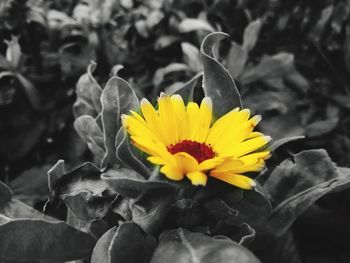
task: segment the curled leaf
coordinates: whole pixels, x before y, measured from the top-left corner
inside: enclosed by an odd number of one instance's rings
[[[220,32],[215,32],[206,36],[202,43],[200,52],[204,69],[204,79],[203,86],[205,95],[211,97],[213,104],[213,108],[216,109],[216,114],[218,118],[236,107],[242,107],[242,105],[239,92],[232,78],[227,69],[224,68],[222,64],[213,57],[212,52],[213,47],[216,43],[224,38],[228,37],[228,35],[224,33]]]

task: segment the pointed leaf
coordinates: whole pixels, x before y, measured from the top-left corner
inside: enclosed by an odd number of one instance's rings
[[[118,77],[112,77],[107,83],[105,88],[102,93],[101,97],[102,111],[102,119],[104,135],[104,141],[106,152],[103,160],[101,164],[101,168],[105,168],[109,165],[115,163],[117,159],[116,157],[115,140],[117,133],[121,126],[121,114],[128,114],[130,110],[137,110],[139,104],[138,99],[134,91],[126,81]]]
[[[204,69],[204,91],[205,95],[211,97],[215,114],[219,117],[225,114],[236,107],[242,107],[240,95],[234,81],[228,71],[228,70],[223,67],[221,63],[216,60],[212,55],[212,49],[216,43],[224,38],[228,37],[226,33],[216,32],[210,34],[206,36],[202,43],[201,48],[201,56]]]
[[[101,93],[102,95],[102,90],[100,86],[92,75],[96,67],[96,62],[90,62],[86,73],[81,76],[78,81],[76,86],[77,100],[73,106],[73,111],[76,118],[80,116],[85,114],[90,115],[94,117],[102,110],[100,99]]]
[[[258,18],[257,20],[250,22],[248,26],[245,28],[243,38],[243,42],[242,46],[244,50],[248,53],[253,49],[257,41],[261,27],[262,25],[260,20]]]
[[[48,175],[48,185],[51,192],[52,188],[53,190],[54,182],[60,178],[65,174],[66,174],[65,163],[65,161],[63,160],[58,160],[56,164],[50,169],[49,169],[47,173]]]

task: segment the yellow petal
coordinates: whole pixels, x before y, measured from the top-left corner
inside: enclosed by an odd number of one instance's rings
[[[195,137],[194,140],[201,143],[205,141],[208,135],[210,126],[211,125],[212,115],[212,101],[209,97],[205,97],[202,101],[200,106],[199,113],[199,128]]]
[[[173,166],[167,165],[163,165],[165,166],[161,167],[160,172],[162,173],[168,178],[172,180],[178,181],[183,179],[184,178],[184,174],[180,170]]]
[[[251,139],[247,140],[243,142],[229,152],[229,155],[239,157],[255,151],[264,146],[271,140],[271,137],[269,136],[260,136],[262,137],[258,137]]]
[[[201,171],[205,171],[213,169],[222,163],[223,163],[224,159],[217,157],[210,159],[204,161],[199,164],[199,170]]]
[[[215,178],[243,189],[249,190],[253,189],[256,185],[256,184],[253,179],[250,178],[242,175],[236,174],[218,173],[220,174],[210,174],[211,176]]]
[[[168,95],[162,94],[161,95],[158,100],[159,110],[158,109],[160,120],[160,124],[159,128],[162,132],[166,145],[176,144],[179,140],[176,121],[175,122],[176,118],[171,99]]]
[[[235,109],[224,115],[216,121],[212,127],[211,127],[207,138],[206,141],[207,144],[213,145],[218,141],[225,131],[228,126],[232,124],[233,120],[236,118],[239,111],[239,108],[235,108]]]
[[[167,163],[163,158],[154,156],[151,156],[147,158],[147,160],[156,165],[165,165]]]
[[[186,175],[190,180],[193,185],[200,185],[205,186],[207,181],[207,175],[202,172],[198,171],[194,171],[196,172],[191,172],[186,174]]]
[[[194,141],[197,136],[197,133],[200,128],[199,126],[200,124],[200,119],[199,108],[198,104],[197,104],[193,102],[189,102],[187,106],[186,111],[189,126],[188,129],[188,139],[192,140]]]
[[[184,152],[179,152],[173,155],[179,168],[184,174],[195,171],[198,171],[198,163],[196,159],[190,155]]]
[[[221,133],[221,135],[217,141],[212,144],[212,146],[216,152],[217,152],[221,155],[226,155],[227,150],[235,147],[239,143],[245,139],[254,128],[253,122],[249,122],[248,119],[250,115],[250,110],[245,109],[238,112],[233,119],[229,120],[229,122]]]
[[[171,98],[172,103],[176,119],[176,123],[178,134],[178,140],[181,141],[187,139],[188,139],[188,121],[186,113],[186,108],[183,101],[182,97],[179,95],[172,95]]]
[[[146,122],[149,129],[157,136],[159,141],[160,141],[164,144],[166,144],[166,140],[165,140],[161,130],[160,127],[160,119],[158,114],[151,103],[146,99],[142,99],[140,103],[140,106],[142,114]]]

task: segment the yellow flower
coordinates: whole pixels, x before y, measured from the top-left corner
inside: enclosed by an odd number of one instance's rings
[[[252,131],[261,119],[260,115],[250,118],[250,111],[246,109],[240,110],[236,108],[224,115],[212,124],[212,101],[208,96],[203,99],[200,106],[190,101],[186,107],[180,95],[161,95],[158,100],[158,110],[156,110],[148,100],[144,99],[140,102],[141,114],[131,111],[131,115],[122,115],[123,124],[130,136],[132,143],[138,148],[149,155],[148,160],[153,164],[162,166],[160,170],[166,177],[172,180],[182,180],[185,176],[195,185],[207,185],[207,175],[244,189],[251,189],[256,185],[253,179],[243,175],[244,173],[261,171],[265,165],[265,160],[271,156],[269,150],[259,150],[269,142],[271,138],[259,132]]]

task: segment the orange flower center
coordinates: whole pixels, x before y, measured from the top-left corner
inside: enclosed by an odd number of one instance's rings
[[[172,143],[171,145],[167,147],[168,151],[172,154],[175,154],[179,152],[185,152],[192,156],[193,157],[200,163],[208,159],[214,158],[215,157],[215,153],[211,147],[210,145],[206,145],[205,143],[201,143],[194,141],[188,140],[184,140],[174,145]]]

